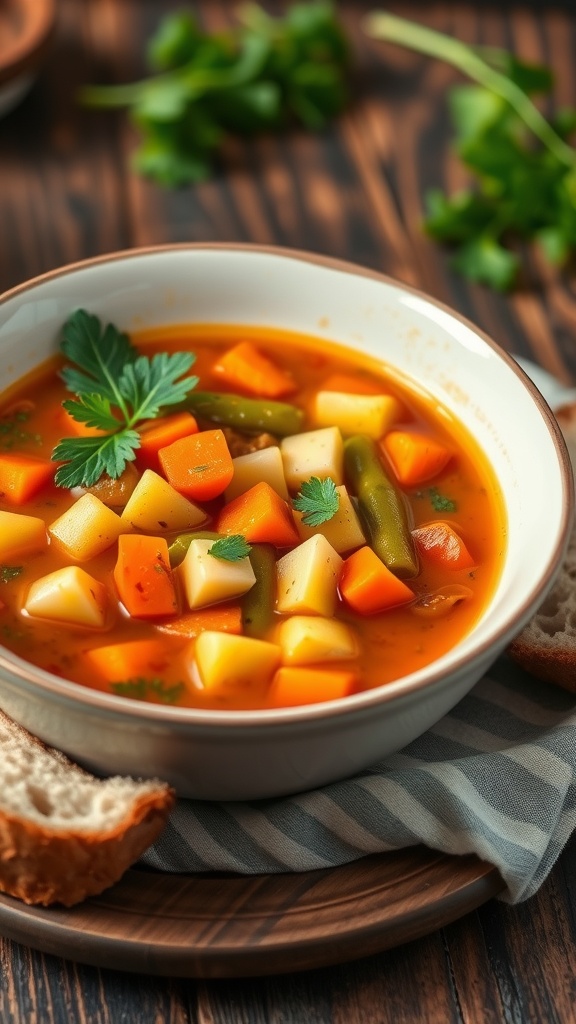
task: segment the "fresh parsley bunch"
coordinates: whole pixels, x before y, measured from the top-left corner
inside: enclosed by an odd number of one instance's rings
[[[465,277],[505,291],[517,283],[520,266],[517,242],[536,242],[553,265],[563,265],[576,250],[576,150],[567,142],[576,128],[576,109],[564,109],[548,122],[530,97],[550,95],[554,78],[548,68],[526,64],[504,50],[473,47],[429,28],[388,13],[374,12],[366,21],[367,33],[450,63],[477,84],[452,88],[449,98],[456,134],[454,143],[456,151],[473,176],[472,187],[448,198],[440,189],[429,194],[426,230],[435,238],[454,247],[454,265]]]
[[[233,31],[215,34],[205,32],[188,9],[167,16],[148,45],[147,60],[153,76],[137,83],[114,86],[88,86],[81,92],[81,101],[92,107],[127,107],[143,138],[135,157],[136,170],[165,186],[174,187],[208,178],[212,168],[214,153],[228,133],[243,136],[278,130],[295,121],[313,130],[321,129],[329,119],[341,111],[347,99],[346,75],[349,48],[331,3],[326,0],[292,4],[282,18],[272,18],[256,3],[245,4],[238,10],[239,26]]]
[[[74,420],[102,431],[102,435],[65,438],[54,449],[52,459],[63,463],[58,467],[55,477],[56,484],[63,487],[92,486],[105,473],[115,479],[120,476],[140,445],[140,437],[136,427],[144,421],[158,417],[166,408],[182,402],[198,382],[198,377],[187,375],[196,358],[189,352],[159,353],[150,358],[139,354],[126,335],[110,324],[103,328],[98,318],[79,309],[64,324],[61,350],[73,365],[64,366],[61,374],[66,386],[76,397],[62,404]]]

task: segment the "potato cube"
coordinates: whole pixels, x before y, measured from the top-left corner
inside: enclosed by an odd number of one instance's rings
[[[205,511],[175,490],[169,483],[153,470],[146,469],[122,513],[122,520],[137,529],[157,533],[164,530],[186,530],[197,526],[207,519]]]
[[[228,600],[246,593],[254,584],[256,580],[249,556],[235,562],[225,560],[208,554],[215,541],[207,539],[198,539],[191,542],[185,557],[178,570],[183,584],[188,604],[191,610]]]
[[[282,613],[314,614],[329,617],[333,616],[336,604],[338,582],[343,560],[322,534],[317,534],[283,556],[277,563],[277,575],[278,591],[277,610]]]
[[[341,392],[319,391],[316,396],[311,413],[313,421],[320,427],[336,424],[343,435],[364,434],[378,441],[401,416],[403,410],[400,402],[391,395],[358,395]]]
[[[363,546],[366,542],[360,521],[346,487],[343,485],[336,488],[339,498],[339,509],[333,517],[316,527],[308,526],[302,522],[303,513],[294,510],[293,515],[301,539],[305,540],[318,534],[325,536],[335,550],[339,553],[351,551]]]
[[[34,554],[43,550],[47,544],[47,536],[45,522],[39,518],[18,513],[0,511],[0,560],[9,560]]]
[[[298,491],[302,483],[314,476],[320,479],[331,477],[337,486],[343,483],[343,441],[339,428],[332,426],[321,430],[310,431],[284,438],[280,445],[286,483],[290,491]]]
[[[282,622],[278,632],[278,640],[282,649],[284,664],[301,665],[323,662],[347,660],[355,658],[359,650],[357,639],[352,629],[346,624],[333,619],[311,616],[302,616],[296,615]]]
[[[129,530],[129,526],[113,511],[109,508],[93,494],[87,493],[80,498],[64,513],[48,527],[52,541],[70,557],[78,561],[85,561],[95,557],[116,542],[120,534]]]
[[[265,482],[276,491],[281,498],[288,501],[289,497],[285,479],[282,456],[279,448],[274,446],[233,458],[234,475],[232,480],[225,492],[225,501],[229,502],[260,482]]]
[[[279,646],[270,642],[248,637],[213,631],[205,631],[199,635],[194,644],[194,659],[200,679],[205,689],[212,695],[225,695],[240,691],[259,689],[268,684],[281,661],[281,650]]]
[[[69,566],[53,572],[35,581],[29,589],[24,608],[29,615],[34,617],[54,620],[72,625],[101,628],[105,625],[107,604],[107,594],[106,587],[78,566]]]

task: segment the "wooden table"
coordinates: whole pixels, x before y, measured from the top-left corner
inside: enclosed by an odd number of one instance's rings
[[[252,241],[312,249],[379,268],[446,301],[489,332],[508,350],[534,358],[567,383],[576,378],[576,303],[574,281],[545,269],[532,253],[528,259],[528,275],[535,283],[507,298],[467,284],[451,272],[447,256],[424,236],[420,227],[425,189],[438,183],[456,187],[463,173],[448,155],[449,128],[443,95],[456,76],[446,67],[361,39],[359,16],[371,4],[343,2],[340,10],[355,40],[358,64],[356,104],[328,131],[318,137],[301,133],[228,145],[215,179],[196,187],[168,193],[136,177],[128,168],[135,135],[122,115],[84,113],[75,103],[76,86],[85,81],[123,81],[142,74],[142,46],[163,12],[180,4],[161,0],[59,0],[59,27],[41,77],[25,103],[0,124],[0,291],[64,263],[112,250],[173,241]],[[4,1024],[33,1021],[141,1024],[164,1021],[174,1024],[246,1024],[267,1021],[366,1024],[380,1022],[566,1022],[576,1020],[576,876],[573,840],[538,895],[514,909],[494,900],[454,924],[402,947],[339,967],[271,978],[212,982],[158,979],[81,966],[0,940],[0,1018]],[[514,47],[527,58],[552,63],[557,73],[556,102],[573,104],[576,96],[576,11],[573,4],[451,2],[407,3],[388,7],[471,41]],[[216,28],[229,22],[231,4],[207,0],[197,5],[208,26]]]

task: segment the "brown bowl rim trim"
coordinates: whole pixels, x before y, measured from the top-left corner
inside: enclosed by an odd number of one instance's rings
[[[0,50],[0,84],[4,84],[18,76],[31,70],[43,53],[49,42],[56,22],[56,7],[55,0],[8,0],[8,4],[19,9],[22,13],[23,27],[21,33],[9,41],[8,46]]]

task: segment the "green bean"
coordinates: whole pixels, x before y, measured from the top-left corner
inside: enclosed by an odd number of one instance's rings
[[[244,596],[242,603],[242,620],[245,633],[249,636],[262,638],[272,621],[274,609],[276,592],[276,556],[274,546],[267,544],[254,544],[251,549],[249,557],[257,581]]]
[[[293,405],[273,401],[247,398],[236,394],[209,392],[191,392],[179,408],[186,408],[199,418],[249,433],[269,432],[278,436],[288,436],[301,431],[304,411]]]
[[[357,435],[346,439],[344,447],[345,473],[352,490],[358,497],[358,510],[370,543],[377,555],[394,574],[403,579],[414,577],[419,572],[418,559],[409,526],[407,509],[402,495],[396,488],[387,475],[378,454],[376,444],[366,436]]]
[[[175,538],[169,546],[169,559],[171,567],[174,568],[182,562],[192,541],[198,539],[205,539],[216,540],[221,539],[222,535],[215,532],[207,531],[197,531],[195,532],[189,532],[181,534]]]

